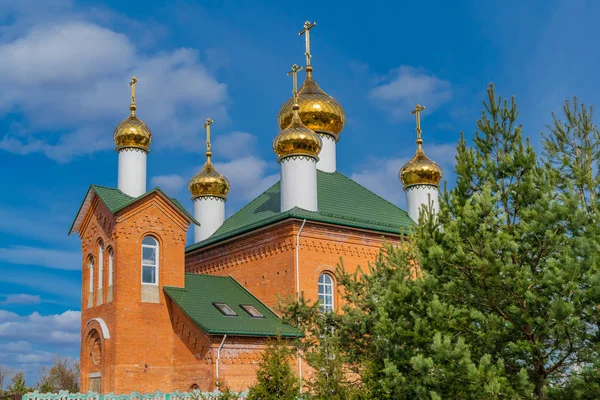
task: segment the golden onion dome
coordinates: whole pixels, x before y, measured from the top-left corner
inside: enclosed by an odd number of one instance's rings
[[[221,174],[216,170],[211,160],[212,155],[211,148],[211,140],[210,127],[214,121],[207,117],[204,127],[206,130],[206,155],[207,159],[201,171],[191,178],[188,184],[188,188],[192,196],[192,200],[193,200],[199,197],[217,197],[226,200],[230,187],[229,181]]]
[[[135,148],[149,153],[149,148],[152,138],[151,132],[148,126],[136,116],[135,93],[135,86],[138,81],[138,79],[134,76],[129,84],[131,87],[131,100],[130,109],[131,113],[129,117],[124,120],[115,127],[113,135],[116,146],[116,151],[125,148]]]
[[[135,115],[135,106],[133,103],[130,109],[131,109],[131,115],[116,126],[113,134],[117,152],[118,150],[125,148],[136,148],[144,151],[148,153],[152,138],[152,133],[147,125]]]
[[[345,111],[337,100],[323,91],[314,80],[312,76],[312,66],[308,65],[306,68],[306,77],[301,87],[298,92],[299,115],[302,122],[308,129],[320,134],[329,134],[338,139],[340,132],[343,130],[346,119]],[[293,115],[294,98],[291,98],[283,104],[278,113],[278,120],[279,128],[283,130],[290,125]]]
[[[414,185],[424,184],[425,185],[434,185],[439,186],[442,176],[442,171],[438,164],[426,156],[422,148],[422,144],[418,142],[418,147],[415,156],[407,163],[402,167],[399,173],[399,177],[405,188]]]
[[[210,153],[207,153],[207,160],[201,171],[191,178],[188,184],[188,188],[192,196],[192,200],[201,197],[217,197],[226,200],[230,187],[229,181],[221,174],[217,171],[212,163]]]
[[[299,115],[299,106],[296,102],[292,108],[292,117],[288,127],[284,129],[277,135],[273,141],[273,150],[278,156],[280,161],[283,157],[293,156],[309,156],[317,159],[322,147],[322,139],[315,132],[304,125]]]

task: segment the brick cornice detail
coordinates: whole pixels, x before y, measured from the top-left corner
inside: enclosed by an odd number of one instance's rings
[[[241,265],[284,252],[294,252],[296,235],[299,228],[298,221],[293,220],[283,224],[225,243],[196,251],[186,256],[186,272],[213,274]],[[305,228],[300,238],[300,251],[317,252],[328,254],[336,254],[341,257],[348,256],[354,256],[374,261],[381,249],[384,239],[398,245],[401,241],[400,237],[391,235],[385,237],[381,234],[354,230],[347,228],[308,223]]]
[[[294,238],[288,235],[281,237],[274,237],[269,234],[269,240],[264,240],[265,238],[259,241],[252,240],[239,243],[230,244],[220,247],[216,247],[204,252],[197,253],[190,257],[186,264],[186,272],[213,274],[214,273],[232,268],[235,266],[245,264],[281,253],[294,251]],[[227,257],[222,255],[227,253]]]

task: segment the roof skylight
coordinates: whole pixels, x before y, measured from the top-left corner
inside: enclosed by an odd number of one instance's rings
[[[228,316],[238,316],[238,314],[228,305],[224,303],[218,302],[214,302],[212,303],[223,315]]]
[[[251,316],[251,317],[256,318],[264,318],[264,315],[259,311],[252,305],[239,304],[241,305],[239,306]]]

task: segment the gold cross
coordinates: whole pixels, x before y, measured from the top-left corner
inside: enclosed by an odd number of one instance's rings
[[[134,76],[133,76],[130,83],[129,84],[131,87],[131,94],[132,104],[135,104],[135,85],[138,81],[138,79]]]
[[[291,71],[287,73],[288,76],[292,75],[293,77],[293,92],[294,100],[296,103],[297,87],[297,73],[303,69],[304,68],[297,65],[298,64],[293,64],[291,68]]]
[[[214,121],[207,117],[204,126],[205,130],[206,128],[206,136],[207,152],[206,156],[210,157],[211,153],[210,133],[210,126]]]
[[[416,129],[418,137],[416,141],[420,141],[421,139],[420,115],[421,111],[425,109],[425,106],[421,106],[420,104],[416,104],[415,108],[411,111],[411,115],[414,114],[416,115]]]
[[[306,67],[310,66],[311,53],[310,52],[310,35],[309,31],[316,26],[316,22],[310,23],[312,22],[306,21],[304,24],[304,29],[298,33],[301,36],[305,34],[306,44],[306,53],[305,51],[306,59]]]

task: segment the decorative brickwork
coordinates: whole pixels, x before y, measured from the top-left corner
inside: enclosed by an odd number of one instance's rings
[[[302,221],[298,220],[288,220],[251,233],[193,251],[186,254],[186,272],[222,275],[231,275],[255,295],[272,308],[277,308],[279,300],[296,294],[296,240]],[[321,272],[328,271],[333,272],[342,259],[347,271],[354,272],[359,265],[365,270],[370,262],[374,261],[385,240],[398,245],[401,240],[401,234],[384,236],[380,233],[331,225],[307,222],[300,235],[298,256],[300,289],[309,299],[317,300],[317,280]]]

